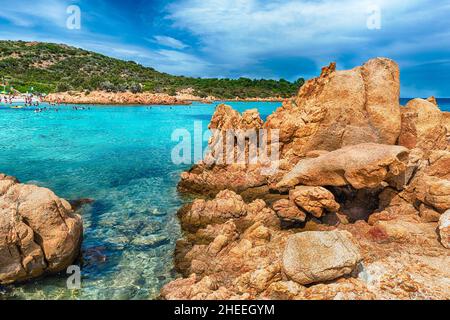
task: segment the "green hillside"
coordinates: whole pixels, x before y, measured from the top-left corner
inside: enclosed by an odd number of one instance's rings
[[[73,90],[82,91],[104,90],[117,92],[129,90],[135,92],[146,91],[166,93],[173,95],[177,91],[186,88],[193,88],[196,94],[202,97],[212,95],[221,98],[233,98],[237,96],[242,98],[253,97],[267,97],[276,96],[289,97],[295,94],[304,82],[302,78],[293,83],[283,80],[253,80],[245,78],[235,79],[210,79],[175,76],[159,72],[151,68],[143,66],[131,61],[124,61],[96,53],[60,44],[14,41],[0,41],[0,79],[4,78],[6,82],[21,92],[25,92],[33,87],[35,92],[47,93]]]

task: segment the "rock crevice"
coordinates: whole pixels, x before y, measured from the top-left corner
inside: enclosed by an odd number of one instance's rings
[[[241,114],[224,104],[218,107],[209,127],[218,130],[210,141],[212,147],[226,129],[246,128],[279,130],[279,171],[264,175],[266,163],[254,165],[216,164],[214,152],[181,176],[179,191],[199,193],[210,196],[212,200],[197,200],[178,213],[186,236],[177,243],[176,265],[184,277],[171,282],[160,291],[164,299],[450,299],[448,239],[448,215],[450,207],[450,180],[449,116],[439,110],[436,99],[413,99],[405,107],[399,106],[400,76],[397,63],[385,58],[375,58],[354,69],[339,71],[334,63],[322,69],[320,76],[305,83],[295,98],[286,101],[263,123],[254,110]]]

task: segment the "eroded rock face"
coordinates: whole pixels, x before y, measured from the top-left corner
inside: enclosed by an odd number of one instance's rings
[[[279,218],[286,221],[291,222],[304,222],[306,218],[306,212],[299,208],[295,202],[291,200],[287,199],[281,199],[273,204],[273,208]]]
[[[444,247],[450,249],[450,210],[447,210],[440,218],[438,227],[439,231],[440,241]]]
[[[307,231],[290,236],[287,241],[283,256],[283,270],[289,278],[300,284],[304,285],[331,280],[351,273],[362,259],[358,249],[354,242],[350,233],[343,231]]]
[[[407,103],[406,107],[401,109],[402,117],[402,127],[399,139],[399,144],[411,149],[416,148],[420,148],[425,151],[436,150],[444,150],[448,147],[447,130],[443,113],[439,109],[435,100],[428,101],[421,99],[413,99]]]
[[[432,151],[426,159],[425,164],[421,166],[408,186],[402,196],[411,202],[418,201],[433,210],[442,213],[449,209],[450,209],[450,151],[438,150],[436,151]]]
[[[177,243],[176,266],[184,277],[171,282],[160,291],[163,299],[448,299],[450,295],[449,286],[450,272],[447,267],[450,262],[446,249],[439,243],[435,223],[423,223],[415,212],[392,211],[380,213],[368,222],[360,221],[353,224],[340,224],[334,225],[306,223],[305,227],[282,229],[277,215],[261,199],[250,203],[245,203],[243,212],[237,218],[221,219],[213,218],[209,224],[186,230],[185,237]],[[228,203],[227,198],[234,202],[238,196],[232,192],[227,192],[215,200],[214,213],[198,212],[199,216],[218,216],[219,202]],[[286,243],[294,239],[292,246]],[[230,217],[228,209],[224,214]],[[309,283],[307,287],[300,283]]]
[[[284,102],[282,107],[277,110],[263,123],[256,111],[250,110],[241,115],[230,107],[222,105],[218,106],[209,128],[224,131],[228,129],[256,129],[279,130],[279,141],[276,145],[280,151],[280,166],[282,170],[290,170],[298,161],[313,150],[332,151],[346,146],[370,142],[382,144],[393,144],[397,141],[401,127],[401,116],[399,102],[399,70],[397,64],[391,60],[383,58],[376,58],[359,67],[345,71],[335,71],[335,63],[323,69],[321,76],[306,82],[295,99]],[[182,191],[214,195],[219,191],[227,188],[238,192],[268,184],[270,180],[278,180],[277,176],[268,177],[261,172],[261,165],[225,165],[217,164],[213,153],[206,157],[204,161],[182,175],[178,188]],[[218,136],[213,136],[209,143],[211,150],[219,140]]]
[[[326,212],[337,212],[341,206],[335,201],[334,195],[326,189],[322,187],[299,186],[294,189],[290,191],[290,199],[301,208],[315,217],[319,218]]]
[[[280,140],[283,144],[282,152],[285,157],[292,153],[300,157],[309,151],[318,149],[332,151],[344,146],[368,142],[387,144],[394,144],[400,131],[399,82],[399,70],[397,64],[390,59],[378,58],[369,61],[361,67],[343,71],[336,71],[336,65],[332,63],[329,67],[324,68],[320,77],[307,81],[294,101],[284,105],[268,118],[265,127],[270,128],[281,128]]]
[[[448,145],[447,146],[447,150],[450,151],[450,112],[444,112],[442,113],[443,117],[443,123],[446,128],[447,132],[447,141]]]
[[[338,150],[330,152],[316,158],[302,160],[287,174],[283,178],[276,186],[277,189],[283,190],[291,188],[298,185],[317,186],[341,186],[350,185],[356,189],[369,188],[373,188],[377,187],[382,183],[401,175],[406,169],[406,165],[408,158],[408,149],[399,146],[384,145],[369,143],[352,146],[348,146]]]
[[[223,189],[234,190],[222,192],[213,200],[199,200],[179,211],[185,237],[177,243],[176,266],[185,278],[170,283],[161,290],[162,298],[171,299],[450,299],[450,279],[448,247],[448,211],[450,207],[450,179],[449,116],[437,109],[436,99],[414,99],[404,109],[398,106],[398,66],[388,59],[374,59],[362,66],[346,71],[336,71],[334,63],[323,69],[320,77],[308,81],[294,99],[287,101],[263,123],[255,111],[240,114],[227,106],[218,107],[211,123],[211,128],[280,129],[278,172],[264,175],[261,165],[225,165],[217,163],[214,153],[181,177],[180,190],[214,196]],[[221,132],[210,140],[210,146],[214,146]]]
[[[0,284],[10,283],[30,279],[46,273],[52,273],[62,271],[73,262],[78,255],[82,236],[82,221],[79,215],[74,214],[69,203],[63,199],[59,198],[50,190],[32,185],[19,184],[16,179],[0,174]]]

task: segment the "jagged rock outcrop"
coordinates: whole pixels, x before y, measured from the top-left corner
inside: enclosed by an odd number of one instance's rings
[[[412,203],[415,202],[416,206],[418,202],[422,209],[422,213],[427,209],[442,213],[449,209],[450,209],[450,151],[438,150],[436,151],[432,151],[429,156],[425,158],[407,187],[401,195],[402,197]]]
[[[285,102],[282,107],[269,116],[264,124],[252,111],[250,116],[245,113],[241,115],[227,106],[219,106],[213,116],[210,128],[222,130],[244,128],[253,129],[279,130],[279,141],[276,146],[280,151],[280,170],[289,170],[302,158],[313,150],[332,151],[345,146],[370,142],[384,144],[393,144],[397,141],[401,127],[401,117],[399,101],[399,70],[397,64],[391,60],[383,58],[376,58],[359,67],[345,71],[335,71],[335,63],[323,69],[321,76],[306,82],[295,99]],[[269,177],[261,172],[264,162],[257,165],[215,165],[214,155],[209,155],[203,161],[181,176],[179,187],[180,191],[214,195],[220,190],[228,188],[238,192],[251,188],[256,188],[275,182],[268,181]],[[213,149],[218,137],[213,137],[210,141],[210,148]],[[278,180],[279,176],[272,175],[269,179]],[[242,121],[248,118],[254,119],[251,121]]]
[[[388,59],[378,58],[369,61],[361,67],[343,71],[336,71],[336,65],[332,64],[328,67],[324,68],[320,77],[307,81],[293,102],[285,104],[273,114],[268,117],[265,127],[269,128],[280,129],[280,140],[282,144],[282,157],[301,156],[309,151],[318,149],[332,151],[348,145],[370,142],[385,144],[394,144],[400,132],[399,77],[399,69],[396,63]]]
[[[450,257],[439,241],[436,232],[436,224],[420,222],[420,218],[414,213],[395,212],[388,216],[378,215],[369,222],[359,221],[354,224],[341,224],[330,226],[324,223],[309,221],[305,227],[282,228],[278,216],[261,200],[230,207],[227,198],[233,202],[240,198],[233,192],[227,191],[213,200],[208,208],[204,207],[194,215],[213,217],[208,224],[185,230],[187,235],[177,243],[176,256],[176,267],[184,277],[174,280],[162,288],[161,297],[165,299],[448,299],[450,295],[449,286],[450,272],[447,267],[450,262]],[[229,219],[216,219],[222,205],[233,210],[226,210]],[[180,215],[193,216],[189,209],[183,209]],[[306,288],[302,283],[310,283]]]
[[[438,227],[439,231],[440,241],[444,247],[450,249],[450,210],[448,210],[440,217]]]
[[[450,151],[450,112],[443,112],[443,123],[446,128],[447,132],[447,141],[448,145],[447,146],[447,150]]]
[[[46,273],[55,273],[63,270],[77,258],[82,238],[82,221],[80,216],[74,213],[69,203],[63,199],[59,198],[50,190],[32,185],[21,184],[14,178],[0,174],[0,285],[34,278]]]
[[[362,259],[359,250],[355,244],[351,234],[345,231],[307,231],[290,236],[287,241],[283,256],[283,270],[289,278],[300,284],[305,285],[313,283],[329,281],[350,273],[355,269],[357,265]]]
[[[401,109],[402,117],[402,127],[398,141],[400,145],[404,146],[410,149],[419,148],[425,151],[436,150],[444,150],[448,147],[447,132],[443,113],[439,109],[434,98],[429,100],[431,101],[420,99],[413,99],[407,103],[406,107]]]
[[[197,164],[190,170],[182,174],[178,189],[183,192],[189,192],[202,194],[215,195],[219,190],[227,189],[242,192],[250,188],[262,186],[267,184],[267,177],[261,173],[261,166],[235,163],[227,164],[226,139],[226,130],[235,130],[260,129],[263,123],[257,110],[253,109],[245,111],[242,115],[227,105],[222,104],[218,106],[212,118],[208,128],[213,130],[213,134],[209,141],[209,147],[211,151],[204,160]]]
[[[450,207],[450,180],[449,115],[438,110],[436,99],[414,99],[404,107],[399,106],[399,73],[397,65],[389,59],[377,58],[351,70],[337,72],[334,63],[323,69],[320,77],[308,81],[294,99],[286,101],[263,123],[255,111],[240,114],[229,107],[219,106],[209,127],[217,129],[209,144],[213,148],[227,129],[279,130],[279,141],[269,139],[269,146],[279,147],[278,171],[265,171],[266,164],[224,164],[217,161],[220,152],[211,154],[181,177],[179,190],[217,196],[212,200],[197,200],[180,211],[180,219],[186,234],[177,244],[176,266],[185,278],[175,280],[162,288],[161,297],[168,299],[450,299],[450,257],[448,253],[448,214]]]

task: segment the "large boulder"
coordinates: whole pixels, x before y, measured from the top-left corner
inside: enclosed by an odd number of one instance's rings
[[[438,229],[439,231],[440,241],[444,247],[450,249],[450,210],[448,210],[440,217],[439,222]]]
[[[399,144],[411,149],[416,148],[420,148],[426,151],[435,150],[444,150],[448,147],[447,131],[443,114],[435,103],[436,103],[434,99],[425,100],[423,99],[413,99],[407,103],[406,107],[401,109],[402,117],[402,127],[398,142]]]
[[[315,217],[319,218],[326,212],[337,212],[341,206],[335,201],[334,195],[326,189],[322,187],[299,186],[294,189],[290,191],[290,198],[301,208]]]
[[[443,112],[443,123],[446,128],[447,132],[447,148],[446,150],[450,151],[450,112]]]
[[[21,184],[14,178],[0,174],[0,285],[29,279],[40,276],[45,273],[54,273],[64,270],[77,258],[82,238],[82,221],[80,216],[74,213],[68,202],[58,197],[50,190],[32,185]]]
[[[183,207],[178,214],[183,226],[191,228],[196,227],[205,226],[209,224],[223,223],[225,221],[232,218],[238,218],[246,215],[247,206],[244,202],[241,196],[230,190],[223,190],[217,194],[216,198],[212,200],[197,199],[190,205]]]
[[[287,199],[280,199],[273,204],[273,208],[279,218],[284,221],[293,222],[304,222],[306,219],[306,212],[302,210],[298,207],[294,201]]]
[[[430,152],[428,157],[426,157],[425,161],[409,184],[402,198],[408,199],[412,202],[417,201],[438,212],[442,213],[449,209],[450,209],[450,151],[439,150]]]
[[[351,273],[362,259],[358,249],[354,242],[351,234],[345,231],[335,231],[307,231],[290,236],[287,241],[283,256],[283,269],[287,276],[298,283],[303,285],[331,280]]]
[[[334,63],[323,69],[320,77],[307,81],[293,102],[285,104],[273,114],[269,116],[264,127],[280,130],[280,140],[283,144],[282,153],[283,157],[293,155],[301,156],[312,150],[318,149],[332,151],[344,146],[369,142],[385,144],[394,144],[398,137],[400,130],[399,81],[399,69],[397,64],[391,60],[383,58],[377,58],[369,61],[362,66],[349,70],[337,71]]]
[[[276,184],[276,189],[289,189],[298,185],[317,186],[343,186],[350,185],[356,189],[379,187],[382,182],[389,182],[404,173],[407,167],[409,149],[399,146],[385,145],[369,143],[352,146],[348,146],[341,149],[324,154],[316,158],[309,158],[302,160]]]
[[[231,129],[266,129],[268,138],[267,150],[279,149],[279,169],[287,172],[301,159],[308,155],[311,151],[332,151],[347,146],[370,142],[382,144],[396,144],[401,128],[401,117],[399,101],[399,69],[397,64],[391,60],[383,58],[377,58],[369,61],[362,66],[347,71],[336,71],[336,65],[332,64],[322,70],[322,74],[317,78],[307,81],[294,99],[287,100],[263,124],[256,110],[247,111],[242,114],[225,105],[218,106],[211,120],[210,129],[216,129],[209,142],[209,147],[213,151],[206,156],[204,160],[196,165],[189,171],[182,174],[179,186],[180,191],[214,195],[219,191],[227,188],[240,193],[248,189],[261,187],[281,178],[277,173],[266,173],[264,160],[257,164],[223,164],[221,154],[214,151],[225,131]],[[279,136],[277,141],[272,141],[272,134],[277,129]]]

